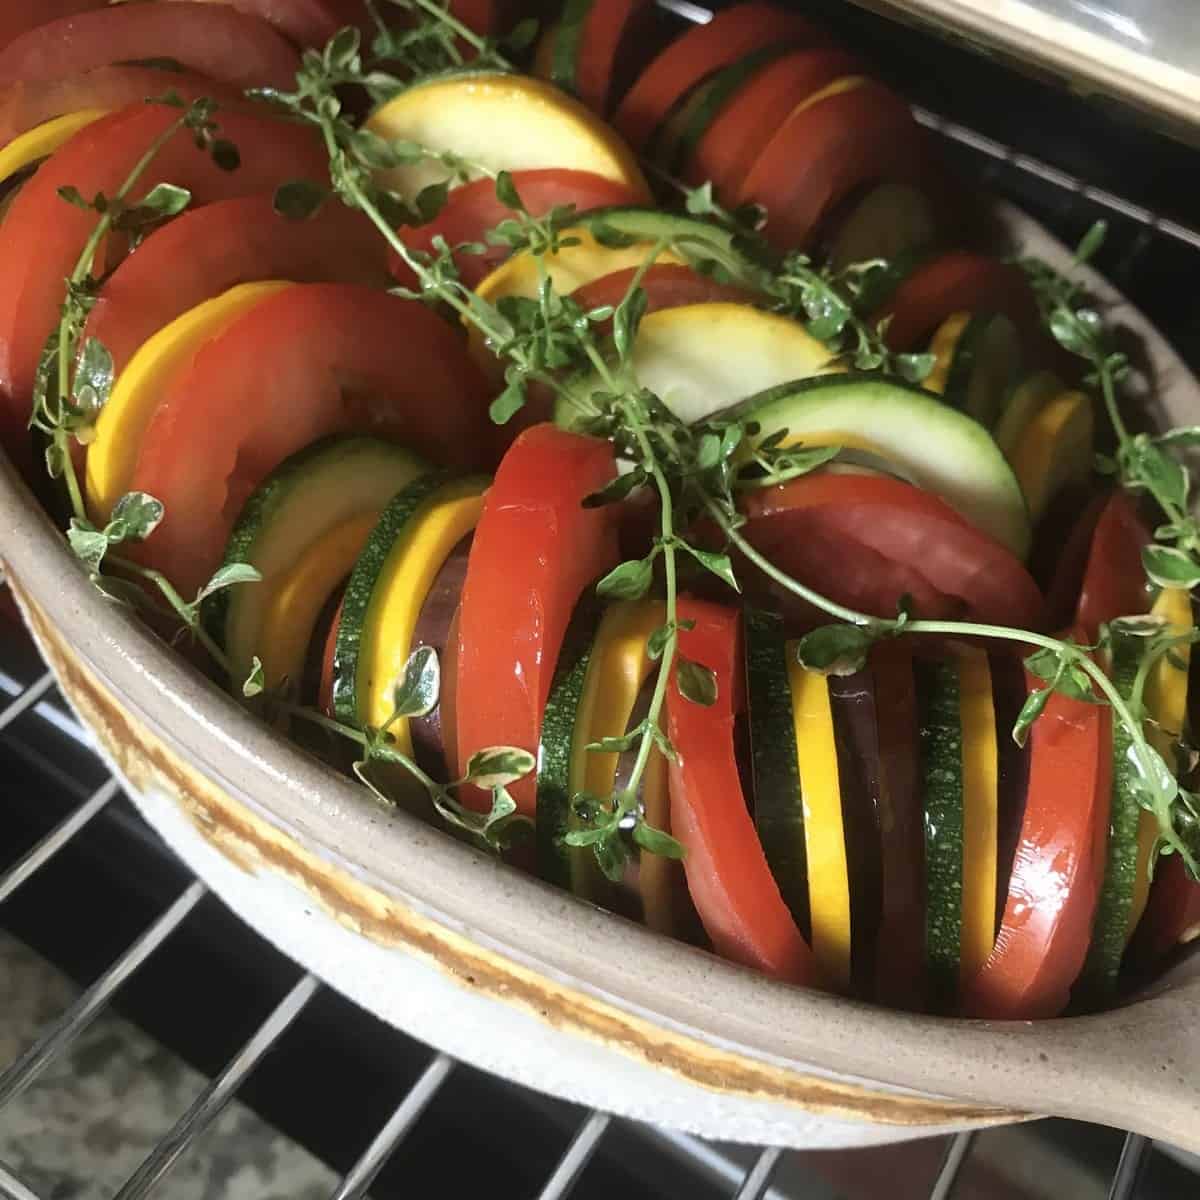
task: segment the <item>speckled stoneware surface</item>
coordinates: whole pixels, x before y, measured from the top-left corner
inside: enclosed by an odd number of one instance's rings
[[[132,788],[139,805],[191,867],[265,936],[348,996],[394,1024],[466,1061],[549,1092],[615,1112],[722,1138],[812,1147],[864,1145],[1052,1113],[1117,1124],[1200,1150],[1200,1038],[1182,1032],[1200,1029],[1200,963],[1194,958],[1145,997],[1110,1015],[1035,1023],[968,1022],[893,1012],[779,984],[620,920],[495,862],[400,813],[385,813],[360,789],[282,741],[145,632],[126,612],[102,601],[24,489],[7,470],[0,479],[0,553],[17,597],[66,694]],[[1172,420],[1194,422],[1200,409],[1196,382],[1139,315],[1126,307],[1118,314],[1146,346],[1145,370]],[[1066,262],[1064,250],[1013,209],[998,210],[1015,242],[1053,261]],[[1096,291],[1119,305],[1113,290],[1096,280]]]

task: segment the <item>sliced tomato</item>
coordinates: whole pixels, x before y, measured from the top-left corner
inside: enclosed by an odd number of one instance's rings
[[[462,775],[472,754],[493,745],[513,745],[536,754],[543,712],[564,634],[580,595],[617,562],[616,522],[610,507],[583,508],[582,500],[608,483],[616,473],[612,447],[609,442],[569,434],[545,423],[522,432],[501,461],[474,536],[460,605],[457,704],[458,775]],[[521,813],[533,817],[536,809],[536,781],[529,776],[510,789]]]
[[[1189,878],[1182,861],[1177,855],[1163,856],[1158,862],[1146,909],[1138,925],[1129,949],[1130,959],[1141,966],[1150,967],[1158,963],[1181,943],[1195,940],[1200,934],[1200,886]]]
[[[241,283],[278,278],[297,282],[380,283],[386,276],[383,266],[383,244],[369,220],[339,204],[327,204],[312,220],[292,221],[275,214],[271,193],[217,202],[184,214],[154,234],[121,264],[105,284],[89,318],[84,338],[96,337],[110,350],[117,373],[147,338],[185,312]]]
[[[941,499],[910,484],[888,477],[822,472],[750,493],[743,506],[748,519],[742,533],[757,549],[794,578],[842,604],[879,617],[895,616],[901,597],[909,595],[916,615],[929,619],[961,619],[1034,629],[1043,607],[1040,591],[1020,561],[1006,548],[972,526]],[[798,605],[792,595],[748,565],[745,575],[748,585],[760,587],[800,625],[820,616]]]
[[[1030,733],[1029,781],[1024,814],[997,941],[986,963],[964,989],[962,1010],[969,1015],[997,1019],[1037,1019],[1057,1015],[1067,1003],[1069,992],[1086,959],[1092,923],[1104,875],[1112,769],[1111,710],[1106,706],[1085,704],[1054,693]],[[1027,673],[1028,690],[1044,688],[1042,680]]]
[[[927,179],[930,154],[926,133],[917,125],[907,104],[882,84],[866,81],[812,103],[799,105],[773,135],[742,182],[735,202],[760,204],[767,210],[766,234],[775,245],[788,249],[809,246],[823,218],[858,187],[875,182],[923,183]]]
[[[1113,492],[1100,515],[1092,537],[1076,613],[1076,621],[1088,643],[1097,640],[1100,625],[1119,616],[1142,615],[1148,610],[1151,598],[1148,591],[1141,558],[1142,550],[1151,540],[1150,534],[1126,493],[1119,490]]]
[[[63,298],[63,280],[69,276],[97,218],[60,200],[57,189],[70,185],[89,198],[99,192],[113,196],[145,150],[178,119],[177,109],[140,105],[98,121],[72,138],[22,187],[0,227],[0,273],[5,281],[0,293],[0,434],[19,462],[28,458],[25,431],[36,368],[45,342],[57,322]],[[264,116],[223,112],[220,121],[222,134],[239,146],[242,162],[237,171],[223,171],[196,148],[189,132],[180,132],[164,147],[142,177],[134,197],[146,194],[160,181],[190,189],[195,207],[217,200],[270,191],[280,183],[299,177],[324,179],[328,164],[319,142],[310,130]]]
[[[646,312],[695,304],[715,302],[751,303],[754,297],[744,289],[730,284],[723,284],[683,264],[656,264],[646,270],[640,283],[646,295]],[[585,311],[604,306],[615,306],[621,302],[639,269],[635,267],[611,273],[590,282],[577,289],[572,295]]]
[[[744,708],[744,655],[740,612],[686,596],[678,604],[680,621],[695,621],[695,627],[679,633],[679,654],[715,672],[717,693],[715,704],[707,707],[685,699],[673,674],[666,700],[668,735],[678,755],[669,767],[672,834],[685,846],[684,868],[690,895],[715,950],[720,956],[794,983],[817,983],[817,963],[781,896],[748,811],[738,771],[734,735],[737,716]]]
[[[143,439],[131,487],[158,497],[167,509],[163,522],[142,547],[143,561],[163,571],[187,595],[207,579],[220,561],[231,528],[248,496],[282,460],[317,439],[333,432],[364,431],[392,437],[434,461],[465,468],[478,466],[486,415],[486,386],[454,330],[428,308],[372,288],[337,283],[288,287],[261,302],[205,346],[167,388]]]
[[[104,7],[110,0],[6,0],[0,7],[0,49],[21,35],[42,24]]]
[[[711,179],[720,197],[731,199],[746,178],[759,155],[793,110],[815,93],[837,78],[854,74],[859,67],[856,59],[844,51],[828,48],[795,50],[770,60],[757,70],[717,113],[699,141],[684,171],[685,180],[697,186]]]
[[[38,125],[62,115],[88,109],[114,110],[141,103],[172,90],[187,102],[204,97],[215,100],[224,111],[255,108],[238,88],[212,80],[192,72],[165,72],[157,68],[133,66],[107,66],[50,80],[16,82],[0,88],[0,145],[4,145]]]
[[[1108,500],[1108,494],[1100,494],[1081,504],[1078,496],[1066,496],[1061,504],[1056,500],[1038,525],[1029,561],[1031,571],[1045,589],[1045,606],[1041,629],[1060,629],[1070,625],[1074,619],[1095,529]]]
[[[712,72],[729,65],[758,50],[779,43],[805,45],[822,43],[828,40],[817,27],[793,13],[758,0],[751,0],[718,12],[708,24],[693,26],[653,60],[619,103],[612,122],[635,150],[644,150],[660,124],[689,91]]]
[[[585,22],[576,63],[576,92],[582,101],[600,115],[607,116],[615,104],[626,92],[659,46],[659,9],[651,0],[593,0]]]
[[[375,29],[362,0],[217,0],[245,14],[262,19],[277,29],[300,47],[323,48],[329,39],[343,27],[355,26],[369,36]]]
[[[265,22],[218,3],[154,4],[111,6],[41,25],[17,37],[0,54],[0,79],[7,81],[51,79],[115,63],[165,58],[218,80],[243,87],[259,86],[294,87],[299,58],[284,37]]]
[[[946,252],[922,263],[897,286],[882,309],[871,316],[872,321],[889,319],[886,335],[889,346],[897,352],[922,349],[939,325],[953,313],[983,311],[1004,313],[1014,322],[1027,347],[1037,346],[1042,338],[1037,302],[1024,273],[1016,266],[971,251],[956,250]]]
[[[484,254],[460,254],[455,257],[461,278],[473,289],[511,253],[506,245],[486,245],[485,234],[503,221],[516,215],[497,198],[495,184],[486,178],[469,182],[451,191],[444,207],[432,221],[419,227],[404,227],[398,232],[405,245],[416,251],[432,252],[434,239],[441,236],[450,247],[464,243],[482,243],[487,246]],[[607,206],[636,204],[642,198],[621,183],[588,172],[563,169],[540,169],[514,172],[512,179],[529,215],[540,218],[554,207],[573,204],[579,212]],[[392,253],[390,261],[394,276],[407,287],[417,287],[415,276],[397,254]]]

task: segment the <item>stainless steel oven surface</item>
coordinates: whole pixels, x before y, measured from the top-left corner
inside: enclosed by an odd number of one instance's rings
[[[0,1194],[4,1200],[131,1200],[151,1194],[179,1200],[388,1197],[423,1189],[460,1197],[484,1187],[494,1197],[689,1197],[1001,1200],[1193,1197],[1200,1187],[1198,1162],[1174,1147],[1105,1127],[1052,1119],[864,1149],[805,1151],[717,1142],[552,1099],[455,1060],[389,1027],[284,955],[223,904],[137,813],[15,618],[0,615]],[[803,11],[825,22],[907,98],[965,176],[1024,209],[1069,245],[1102,217],[1110,231],[1095,265],[1159,328],[1184,361],[1200,371],[1200,148],[1200,43],[1188,3],[979,0],[805,0]],[[659,0],[670,21],[706,21],[712,11],[689,0]]]

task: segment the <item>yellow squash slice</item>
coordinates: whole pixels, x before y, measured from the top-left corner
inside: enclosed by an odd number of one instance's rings
[[[1027,427],[1010,459],[1028,506],[1031,521],[1036,523],[1060,490],[1088,478],[1094,455],[1094,420],[1092,399],[1083,392],[1071,391],[1059,394],[1038,412]]]
[[[79,131],[108,115],[109,109],[84,109],[45,121],[15,138],[0,150],[0,181],[7,179],[28,167],[50,156]]]

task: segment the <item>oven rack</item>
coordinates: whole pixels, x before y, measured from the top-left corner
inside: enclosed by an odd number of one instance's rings
[[[202,881],[191,877],[164,908],[100,972],[69,1007],[38,1032],[34,1041],[11,1063],[0,1065],[0,1114],[87,1030],[210,894]],[[112,1200],[144,1200],[168,1182],[173,1167],[213,1125],[257,1067],[326,986],[312,975],[304,972],[280,993],[271,1010],[115,1193]],[[0,670],[0,739],[17,733],[21,723],[41,718],[69,732],[106,776],[78,805],[0,873],[0,928],[4,923],[4,906],[121,795],[121,784],[102,767],[88,736],[58,698],[53,674],[44,668],[25,683]],[[447,1055],[427,1050],[423,1068],[373,1136],[364,1137],[362,1153],[331,1194],[330,1200],[361,1200],[458,1067]],[[685,1134],[644,1129],[642,1135],[688,1159],[735,1200],[785,1200],[785,1194],[771,1187],[778,1170],[791,1152],[767,1145],[735,1159]],[[614,1126],[628,1125],[600,1111],[584,1112],[565,1149],[535,1195],[538,1200],[565,1200],[582,1180]],[[929,1200],[952,1200],[963,1168],[975,1147],[991,1135],[986,1130],[948,1137],[928,1189]],[[1151,1152],[1151,1140],[1126,1133],[1108,1200],[1137,1200],[1139,1178]],[[0,1161],[0,1200],[53,1200],[24,1182],[10,1165]],[[0,629],[9,641],[18,636],[15,628]]]

